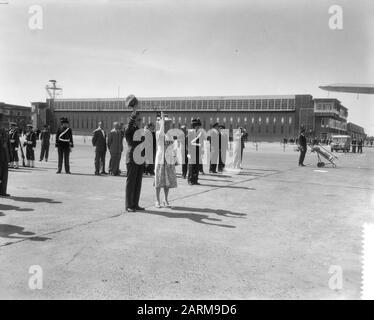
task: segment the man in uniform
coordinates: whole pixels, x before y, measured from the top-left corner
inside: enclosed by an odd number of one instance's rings
[[[9,132],[10,150],[10,167],[14,167],[16,169],[20,168],[19,167],[19,163],[18,150],[20,143],[19,135],[18,131],[17,124],[11,121],[10,126]]]
[[[109,173],[112,175],[117,176],[121,174],[120,167],[121,156],[123,149],[123,133],[120,129],[120,125],[117,121],[113,123],[113,128],[108,135],[108,148],[110,152],[110,154]]]
[[[34,168],[34,164],[35,158],[34,148],[36,147],[36,134],[33,130],[33,126],[30,124],[28,124],[27,127],[27,131],[25,139],[24,146],[26,146],[26,151],[27,167],[30,167]]]
[[[299,144],[300,155],[299,158],[299,166],[305,166],[304,163],[304,161],[307,149],[307,141],[305,135],[305,128],[301,129],[300,135],[298,140]]]
[[[99,175],[103,174],[106,175],[105,168],[105,160],[107,147],[106,138],[106,133],[104,129],[103,130],[103,125],[102,121],[98,121],[98,127],[95,131],[94,129],[92,140],[92,144],[95,148],[95,175],[99,176]],[[100,172],[100,168],[101,166],[101,170]]]
[[[0,196],[3,197],[8,197],[10,196],[7,192],[8,173],[9,153],[9,148],[10,146],[8,132],[3,127],[2,122],[2,118],[3,116],[1,112],[0,114]]]
[[[70,169],[69,156],[72,148],[74,147],[73,142],[73,134],[71,129],[69,126],[69,122],[67,118],[60,118],[61,126],[57,129],[56,137],[56,141],[55,145],[58,150],[58,169],[57,174],[60,174],[62,169],[62,163],[64,162],[66,174],[71,174]]]
[[[45,161],[48,162],[49,153],[50,143],[50,131],[48,125],[44,125],[40,135],[41,145],[40,161],[42,161],[45,157]]]
[[[188,168],[188,183],[191,185],[197,185],[201,184],[198,181],[200,163],[200,159],[201,135],[200,129],[201,125],[201,121],[198,119],[193,119],[191,124],[192,128],[188,134],[188,163],[189,161]]]
[[[126,98],[126,106],[134,109],[130,116],[128,124],[125,130],[125,138],[128,146],[126,153],[127,178],[126,185],[126,202],[125,207],[127,212],[132,212],[146,210],[139,206],[139,202],[141,190],[144,167],[144,158],[141,162],[141,155],[138,151],[137,147],[144,142],[144,135],[142,136],[140,129],[142,120],[137,110],[138,106],[138,99],[133,95],[131,95]]]

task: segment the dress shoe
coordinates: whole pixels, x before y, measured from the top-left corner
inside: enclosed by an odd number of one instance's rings
[[[10,197],[10,194],[4,193],[6,194],[0,194],[1,197]]]
[[[95,176],[100,176],[101,174],[99,172],[95,172]]]
[[[101,174],[105,175],[109,174],[107,172],[103,171],[102,170]]]
[[[55,173],[57,174],[61,174],[61,170],[59,170]]]
[[[145,211],[145,208],[138,206],[134,208],[136,209],[134,210],[139,211]]]
[[[126,208],[126,211],[129,212],[134,212],[137,211],[133,208]]]

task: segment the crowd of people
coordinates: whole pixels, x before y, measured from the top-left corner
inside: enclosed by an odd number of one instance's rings
[[[115,176],[121,175],[120,164],[123,151],[123,140],[127,145],[125,156],[126,168],[126,211],[130,212],[144,210],[139,204],[143,175],[149,175],[154,177],[156,207],[169,206],[169,190],[177,187],[176,165],[182,165],[182,177],[188,180],[188,185],[199,185],[199,175],[204,173],[203,164],[209,164],[209,174],[219,174],[225,170],[227,152],[229,148],[232,153],[232,168],[238,170],[242,169],[243,152],[248,134],[244,128],[240,127],[234,131],[231,138],[224,125],[215,122],[207,133],[203,128],[199,118],[192,119],[190,129],[183,125],[178,129],[172,128],[172,121],[165,113],[161,112],[156,123],[148,123],[143,126],[137,98],[131,94],[126,100],[126,106],[132,110],[128,123],[124,127],[115,121],[111,130],[108,134],[103,127],[103,122],[99,121],[98,126],[92,133],[92,144],[95,149],[94,170],[94,175],[98,176],[109,174]],[[0,134],[0,196],[8,196],[6,189],[8,174],[8,167],[18,169],[19,165],[18,149],[21,150],[23,165],[33,168],[35,164],[35,153],[36,141],[40,139],[41,145],[39,161],[48,161],[51,136],[48,126],[44,126],[42,131],[38,132],[33,129],[32,125],[28,125],[22,145],[16,123],[11,122],[9,130],[1,127]],[[56,132],[55,145],[58,152],[58,163],[57,174],[61,174],[63,166],[66,174],[71,174],[70,167],[70,153],[74,146],[73,133],[67,118],[61,118],[59,127]],[[300,135],[296,140],[300,150],[299,166],[303,166],[308,143],[308,138],[304,135],[306,130],[302,129]],[[110,159],[107,173],[106,168],[106,154],[108,150],[110,154]],[[362,152],[362,143],[357,142],[358,152]],[[164,200],[161,202],[161,188],[164,192]],[[180,157],[176,151],[180,149]],[[203,160],[205,153],[209,154]]]
[[[100,120],[97,127],[92,134],[92,144],[95,149],[94,170],[94,175],[109,175],[117,176],[121,174],[120,165],[123,149],[123,139],[127,145],[125,156],[127,181],[126,186],[126,202],[125,206],[127,211],[143,210],[139,203],[143,175],[150,175],[154,177],[156,207],[169,206],[168,194],[170,189],[177,187],[176,166],[182,165],[182,177],[188,180],[188,185],[199,185],[199,174],[204,174],[203,166],[205,153],[209,154],[209,173],[218,174],[224,171],[226,163],[226,154],[229,148],[230,135],[223,124],[215,123],[208,133],[203,129],[199,118],[192,119],[190,128],[183,126],[179,129],[172,128],[172,120],[162,111],[156,123],[148,123],[143,126],[136,96],[130,95],[126,100],[126,104],[132,111],[127,125],[123,127],[117,122],[113,123],[113,129],[107,134]],[[35,148],[38,139],[41,144],[39,161],[48,161],[51,138],[51,133],[47,125],[39,133],[31,124],[27,125],[27,130],[21,140],[22,132],[17,128],[17,124],[12,122],[9,129],[1,128],[1,159],[0,180],[1,186],[0,195],[8,196],[6,189],[8,173],[8,168],[20,168],[19,150],[22,155],[23,166],[31,168],[35,167]],[[61,118],[55,137],[55,144],[58,154],[58,161],[57,174],[61,174],[64,165],[65,174],[71,174],[70,165],[70,153],[74,147],[73,134],[68,118]],[[247,135],[246,130],[240,127],[234,131],[233,144],[233,168],[240,169],[244,146],[244,139]],[[110,154],[109,168],[106,172],[106,154],[108,150]],[[164,192],[164,201],[160,200],[161,188]],[[180,157],[176,151],[180,149]]]

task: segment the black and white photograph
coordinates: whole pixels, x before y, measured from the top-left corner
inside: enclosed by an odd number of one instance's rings
[[[240,311],[233,301],[260,300],[373,300],[374,294],[374,2],[370,0],[69,0],[0,0],[0,300],[107,300],[138,301],[133,315],[165,318],[182,315],[236,316]],[[157,301],[185,301],[177,307],[157,307]],[[140,301],[154,301],[151,306]]]

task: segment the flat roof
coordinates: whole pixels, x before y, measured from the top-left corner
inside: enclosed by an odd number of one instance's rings
[[[243,96],[200,96],[178,97],[137,97],[139,101],[146,101],[150,100],[159,101],[163,100],[167,101],[176,100],[244,100],[267,99],[295,99],[296,95],[245,95]],[[61,99],[57,98],[54,102],[62,101],[60,102],[69,101],[123,101],[127,98],[63,98]]]

